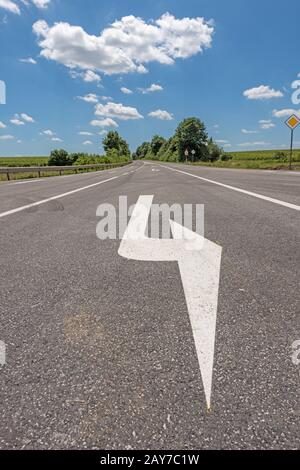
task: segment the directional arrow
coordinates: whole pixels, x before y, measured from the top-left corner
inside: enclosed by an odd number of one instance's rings
[[[118,251],[120,256],[129,259],[144,261],[177,261],[178,263],[190,319],[208,409],[210,410],[214,354],[217,308],[222,248],[209,240],[175,222],[170,220],[173,239],[154,239],[147,237],[145,233],[152,204],[153,196],[140,196],[131,217]]]

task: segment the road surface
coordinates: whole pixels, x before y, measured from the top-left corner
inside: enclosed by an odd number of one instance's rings
[[[95,173],[0,184],[0,313],[1,319],[0,338],[6,345],[6,365],[0,366],[0,448],[5,449],[256,449],[294,449],[299,447],[300,411],[300,367],[292,363],[292,343],[300,338],[299,301],[299,237],[300,173],[218,169],[169,164],[136,162],[125,168]],[[96,235],[98,205],[104,203],[118,205],[119,195],[127,195],[129,204],[135,204],[141,195],[153,195],[153,203],[205,204],[205,237],[222,248],[211,404],[208,410],[186,301],[178,263],[129,260],[119,255],[120,240],[99,240]]]

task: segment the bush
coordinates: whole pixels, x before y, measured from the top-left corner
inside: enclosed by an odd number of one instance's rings
[[[277,152],[274,156],[273,158],[277,160],[280,160],[285,161],[286,157],[286,154],[283,152]]]
[[[48,163],[49,166],[63,166],[72,165],[73,162],[71,157],[66,150],[62,149],[56,149],[51,152],[50,157]]]
[[[233,157],[234,156],[223,153],[220,158],[221,161],[229,161],[233,159]]]
[[[219,147],[216,143],[214,143],[212,139],[209,139],[207,147],[208,153],[208,160],[211,162],[213,162],[221,159],[224,153],[223,149]]]

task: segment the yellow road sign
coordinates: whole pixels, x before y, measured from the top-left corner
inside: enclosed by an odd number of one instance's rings
[[[285,122],[288,127],[293,130],[300,124],[300,119],[295,115],[291,115],[287,120],[286,122]]]

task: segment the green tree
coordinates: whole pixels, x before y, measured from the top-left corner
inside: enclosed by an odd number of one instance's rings
[[[136,149],[135,156],[136,154],[136,159],[141,159],[145,158],[147,154],[151,148],[151,144],[148,142],[144,142]]]
[[[191,153],[194,149],[195,153],[193,159],[194,161],[201,160],[205,161],[209,160],[209,153],[207,147],[207,143],[208,137],[204,123],[197,118],[193,117],[183,120],[179,125],[176,130],[175,136],[177,140],[178,146],[178,156],[180,161],[185,161],[185,151],[187,148],[191,159]]]
[[[175,135],[169,139],[165,141],[165,142],[160,149],[157,155],[157,159],[159,160],[168,161],[178,161],[178,141]]]
[[[151,145],[151,150],[153,155],[156,156],[161,148],[163,146],[166,141],[164,138],[158,135],[156,135],[152,138]]]
[[[217,160],[221,160],[224,153],[223,149],[216,144],[213,140],[214,139],[210,138],[207,145],[208,155],[209,161],[213,162]]]
[[[126,141],[121,137],[117,131],[110,131],[107,135],[103,140],[103,146],[106,153],[107,155],[110,150],[116,150],[119,157],[124,156],[130,158],[130,152],[129,147]]]
[[[53,166],[63,166],[72,165],[73,163],[73,159],[71,155],[69,155],[67,151],[63,149],[58,149],[51,151],[50,157],[48,163],[48,165]]]

